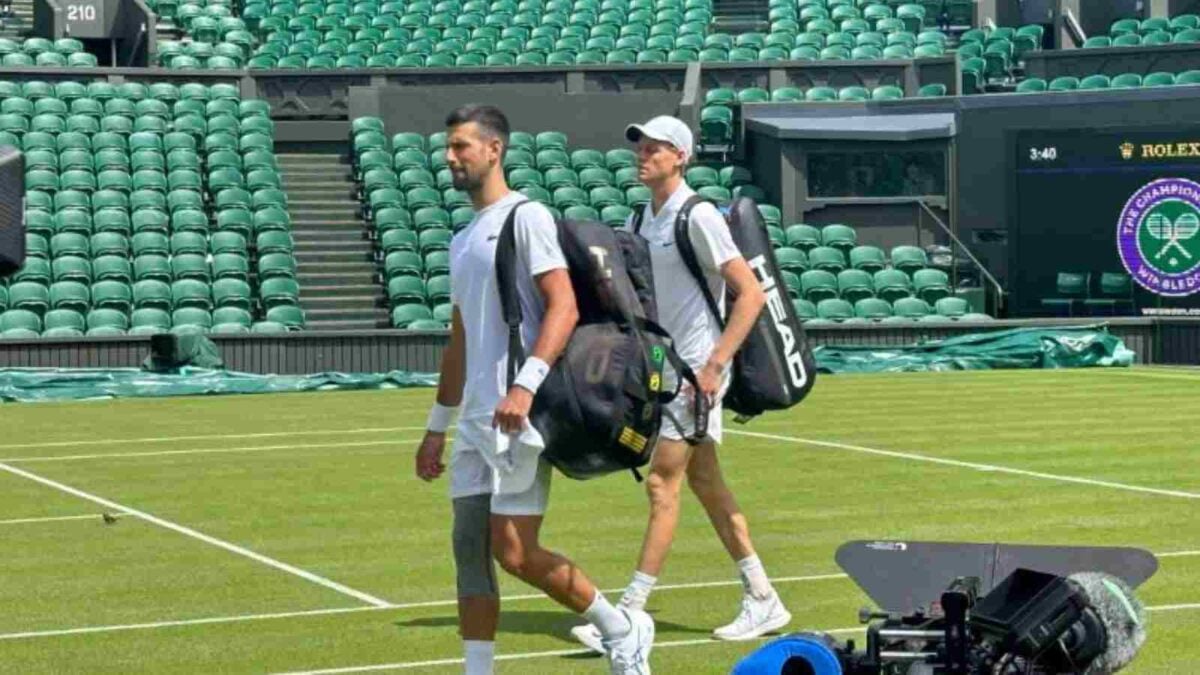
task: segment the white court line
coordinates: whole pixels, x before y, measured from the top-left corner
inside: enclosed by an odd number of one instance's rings
[[[207,448],[138,452],[124,453],[112,453],[40,457],[27,457],[0,458],[1,463],[41,463],[99,459],[111,459],[201,454],[237,453],[291,449],[301,450],[310,449],[364,447],[418,442],[422,439],[390,439],[383,441],[349,442],[322,444],[296,444],[265,446],[247,446],[231,448]]]
[[[249,615],[177,620],[147,623],[85,627],[66,629],[0,634],[0,640],[8,640],[160,628],[292,618],[386,610],[399,610],[453,606],[457,605],[457,599],[390,604],[378,606],[323,609]],[[655,592],[715,587],[740,586],[741,580],[656,585]],[[840,579],[848,577],[844,574],[813,575],[775,578],[771,581],[776,584]],[[543,593],[502,596],[502,602],[549,599]],[[622,589],[603,589],[604,593],[623,593]]]
[[[1073,476],[1040,472],[995,465],[942,458],[906,452],[893,451],[835,442],[772,434],[726,429],[730,434],[844,450],[899,459],[931,463],[986,472],[1003,473],[1047,480],[1115,489],[1133,492],[1191,499],[1200,499],[1200,493],[1155,488]]]
[[[344,673],[352,673],[389,670],[397,670],[463,664],[463,658],[448,658],[427,661],[395,663],[305,671],[291,671],[277,675],[338,675]],[[579,656],[596,655],[590,649],[570,649],[510,654],[499,654],[494,657],[496,661],[522,660],[558,656]],[[723,641],[712,638],[660,642],[654,642],[653,649],[659,649],[706,645],[736,645],[736,642]],[[831,629],[819,632],[830,634],[857,633],[864,631],[866,626]],[[780,635],[772,635],[744,641],[745,644],[752,644],[776,638]]]
[[[338,608],[246,615],[174,620],[133,624],[109,625],[0,634],[0,640],[9,640],[150,629],[295,618],[386,610],[396,610],[456,606],[458,600],[436,600],[363,607]],[[716,581],[656,585],[655,592],[736,586],[741,585],[741,581]],[[845,579],[850,578],[845,573],[780,577],[771,579],[773,584],[780,584]],[[502,596],[501,602],[548,599],[543,593]],[[1200,555],[1200,551],[1180,551],[1154,554],[1158,557],[1174,557]],[[620,593],[626,589],[603,589],[604,593]],[[1190,605],[1180,605],[1179,608],[1190,608]]]
[[[390,604],[386,601],[307,571],[187,527],[120,504],[98,496],[9,465],[0,463],[0,470],[28,479],[46,486],[106,507],[113,510],[123,512],[159,526],[223,549],[301,578],[375,606],[386,606]]]
[[[341,675],[349,673],[372,672],[459,665],[465,662],[462,657],[412,662],[401,662],[301,671],[288,671],[278,675]],[[525,660],[561,656],[577,656],[595,654],[587,649],[570,649],[512,654],[500,654],[495,657],[495,661]],[[673,648],[708,645],[734,645],[738,644],[709,638],[654,643],[653,649]],[[1175,611],[1193,609],[1200,609],[1200,603],[1147,607],[1147,611]],[[824,630],[816,630],[812,632],[832,634],[857,633],[864,631],[867,626],[859,626]],[[778,637],[772,634],[745,643],[754,644]]]
[[[103,518],[98,514],[50,517],[29,518],[0,520],[0,525],[8,525],[27,524],[42,523],[64,521],[87,520],[100,520]]]
[[[201,435],[166,437],[156,437],[125,439],[94,439],[6,445],[0,446],[0,451],[21,448],[43,448],[144,443],[175,442],[182,441],[243,439],[345,434],[378,433],[401,431],[422,431],[426,428],[422,426],[406,426],[405,427],[371,428],[312,431],[292,431],[237,434]]]

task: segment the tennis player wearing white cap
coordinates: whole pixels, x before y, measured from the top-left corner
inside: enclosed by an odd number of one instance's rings
[[[692,154],[693,135],[685,123],[671,116],[661,116],[626,129],[626,138],[637,145],[638,179],[652,191],[652,201],[645,206],[638,233],[649,242],[660,324],[672,335],[682,358],[695,370],[699,386],[712,403],[706,439],[698,445],[688,446],[673,423],[664,423],[646,482],[650,505],[649,521],[636,571],[620,602],[625,608],[643,609],[654,586],[674,537],[679,514],[680,491],[684,478],[703,506],[721,542],[736,563],[744,588],[741,610],[733,622],[714,630],[714,637],[727,640],[749,640],[785,626],[792,619],[771,584],[751,542],[747,522],[722,475],[716,451],[722,435],[721,401],[729,382],[730,363],[765,305],[765,296],[749,266],[734,243],[722,215],[708,202],[696,205],[690,212],[687,229],[710,291],[719,302],[726,319],[724,331],[711,314],[698,283],[687,268],[675,244],[675,222],[682,206],[695,192],[684,182],[684,172]],[[691,432],[696,422],[682,395],[667,410],[686,432]],[[591,624],[571,629],[577,639],[597,651],[604,651],[599,632]],[[724,307],[727,285],[736,297],[729,309]],[[625,226],[633,230],[634,217]]]

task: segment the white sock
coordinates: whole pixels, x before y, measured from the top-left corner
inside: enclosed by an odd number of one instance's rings
[[[464,668],[465,675],[492,675],[494,663],[495,645],[494,641],[464,640],[463,645],[465,661]]]
[[[757,555],[752,555],[736,562],[748,593],[755,598],[760,600],[770,596],[773,591],[772,586],[765,572],[765,568]]]
[[[643,610],[647,602],[650,594],[657,581],[657,577],[636,570],[620,601],[620,605],[632,609]]]
[[[611,639],[618,638],[626,634],[632,627],[625,614],[615,607],[597,590],[594,600],[582,615],[597,628],[605,639]]]

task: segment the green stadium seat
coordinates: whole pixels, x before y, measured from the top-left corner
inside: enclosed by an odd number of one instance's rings
[[[155,279],[142,279],[134,284],[132,288],[133,298],[133,305],[135,309],[150,308],[156,308],[167,311],[171,310],[173,306],[173,299],[170,286],[165,282]]]
[[[1070,91],[1078,89],[1080,85],[1080,79],[1073,76],[1060,76],[1051,80],[1048,86],[1048,91]]]
[[[1041,299],[1041,306],[1054,310],[1057,314],[1064,311],[1069,316],[1074,314],[1074,310],[1077,304],[1083,304],[1089,295],[1090,275],[1085,273],[1067,272],[1059,272],[1056,276],[1055,285],[1057,296],[1051,297],[1045,297]]]
[[[809,266],[807,257],[804,251],[798,248],[794,248],[789,246],[783,246],[778,248],[774,251],[777,264],[781,270],[791,272],[799,275],[808,270]]]
[[[118,309],[101,307],[91,310],[86,316],[87,336],[113,336],[125,334],[129,327],[129,320],[127,310],[123,311]]]
[[[87,284],[91,283],[93,279],[92,262],[86,258],[78,256],[69,255],[56,258],[51,262],[51,271],[54,282],[65,281],[75,281]]]
[[[207,333],[213,324],[212,317],[209,309],[193,306],[176,308],[171,315],[172,326],[170,332],[177,334],[188,334]]]
[[[42,320],[40,315],[29,310],[21,309],[10,309],[0,314],[0,334],[6,339],[26,339],[38,337],[42,329]]]
[[[1032,77],[1019,82],[1016,89],[1017,93],[1028,93],[1043,92],[1047,90],[1048,84],[1043,78]]]
[[[295,305],[299,304],[299,298],[300,290],[299,285],[294,279],[283,277],[276,277],[262,280],[259,289],[259,296],[267,308],[286,304]]]
[[[842,224],[831,224],[822,228],[821,233],[821,241],[824,246],[835,248],[844,253],[847,253],[855,247],[857,243],[857,234],[853,228]]]
[[[1136,73],[1122,73],[1112,78],[1110,85],[1113,88],[1137,88],[1142,86],[1143,79],[1141,75]]]
[[[50,311],[43,317],[44,329],[41,337],[52,338],[70,338],[83,336],[86,329],[86,320],[81,311],[74,309],[56,309]]]
[[[17,281],[8,288],[8,304],[9,308],[32,311],[40,315],[45,313],[50,307],[51,300],[49,290],[45,285],[32,281]],[[70,282],[58,282],[62,283],[72,283]]]
[[[879,298],[871,297],[865,297],[854,303],[854,315],[859,318],[870,320],[880,320],[892,316],[892,305],[887,301]]]
[[[817,317],[817,313],[815,304],[808,300],[800,298],[796,298],[792,300],[794,312],[801,321],[806,321]]]
[[[893,303],[897,299],[910,296],[912,287],[910,277],[904,271],[889,268],[874,273],[874,284],[876,296]]]
[[[815,270],[823,270],[837,274],[846,268],[846,259],[841,250],[827,246],[817,246],[808,251],[808,258],[810,266]]]
[[[289,330],[299,330],[305,327],[305,318],[303,310],[298,305],[292,305],[282,304],[269,308],[266,313],[266,320],[282,324],[288,327]]]
[[[1079,90],[1107,89],[1111,87],[1111,80],[1107,75],[1101,74],[1095,74],[1083,78],[1079,83]]]
[[[1128,310],[1133,307],[1132,296],[1133,290],[1131,277],[1127,273],[1117,272],[1103,272],[1100,276],[1098,294],[1085,298],[1084,306],[1093,312],[1098,309],[1107,309],[1109,313],[1116,313],[1122,309]]]
[[[907,318],[916,319],[926,316],[932,313],[932,309],[928,303],[921,299],[913,297],[903,297],[893,301],[893,309],[894,315]]]
[[[891,252],[891,262],[894,267],[904,272],[911,274],[911,273],[928,266],[929,262],[926,254],[924,250],[914,246],[895,246]]]
[[[942,298],[952,295],[949,277],[944,271],[936,269],[920,269],[912,273],[912,278],[915,296],[932,304]]]
[[[816,302],[828,298],[836,298],[839,294],[836,276],[831,272],[823,270],[811,270],[800,274],[801,296],[809,301]]]
[[[840,322],[845,321],[854,317],[854,310],[852,305],[845,300],[838,298],[820,300],[816,305],[817,318],[829,321]]]
[[[937,315],[954,319],[963,318],[969,311],[969,305],[966,300],[956,297],[944,297],[937,300],[934,304],[934,310]]]
[[[788,227],[785,232],[785,236],[787,245],[807,252],[817,247],[822,245],[821,232],[815,227],[804,224],[796,224]]]

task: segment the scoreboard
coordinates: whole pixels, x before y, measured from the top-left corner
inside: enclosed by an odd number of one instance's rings
[[[1014,190],[1017,203],[1010,285],[1013,289],[1013,309],[1020,314],[1039,313],[1041,297],[1054,297],[1057,272],[1088,272],[1097,280],[1101,272],[1126,272],[1135,280],[1134,304],[1140,314],[1200,314],[1200,126],[1188,128],[1080,129],[1023,131],[1017,134]]]

